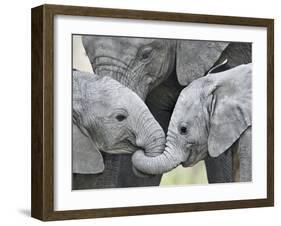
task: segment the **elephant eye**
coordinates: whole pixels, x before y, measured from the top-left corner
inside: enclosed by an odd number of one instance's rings
[[[181,126],[183,127],[180,127],[180,134],[182,135],[186,135],[187,133],[187,128],[185,126]]]
[[[144,61],[150,58],[153,48],[149,46],[148,46],[144,48],[143,48],[140,53],[140,57],[142,61]]]
[[[182,135],[187,135],[188,133],[188,131],[189,125],[185,122],[182,123],[181,122],[178,128],[179,133]]]
[[[121,114],[118,114],[115,118],[120,122],[126,119],[126,116]]]

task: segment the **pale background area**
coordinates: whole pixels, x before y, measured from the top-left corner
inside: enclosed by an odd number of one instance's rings
[[[171,185],[194,184],[204,184],[208,183],[205,166],[204,161],[201,161],[192,167],[185,168],[181,166],[179,166],[173,170],[163,175],[160,186],[161,185]],[[93,72],[90,63],[83,46],[80,35],[73,35],[73,68],[83,71]]]
[[[1,28],[0,45],[1,79],[0,87],[1,109],[0,113],[1,123],[1,180],[0,193],[1,201],[0,208],[1,216],[0,221],[2,225],[37,225],[72,226],[80,225],[113,226],[173,225],[192,225],[201,226],[212,225],[219,226],[256,225],[280,225],[281,199],[280,191],[281,187],[281,171],[280,156],[281,142],[280,138],[281,132],[281,104],[280,100],[281,94],[281,68],[280,63],[281,55],[281,27],[280,2],[275,0],[255,1],[235,0],[237,1],[221,0],[214,1],[210,0],[169,0],[165,1],[149,0],[136,1],[126,0],[67,0],[48,0],[48,3],[57,4],[82,5],[89,6],[151,10],[206,14],[254,17],[264,17],[275,18],[275,75],[275,126],[275,200],[275,207],[212,211],[168,214],[111,218],[81,220],[77,221],[63,221],[48,223],[43,223],[30,217],[30,171],[31,157],[30,153],[31,143],[30,115],[31,95],[30,59],[31,39],[31,23],[30,8],[46,3],[42,0],[34,1],[19,1],[10,0],[0,6],[1,18],[0,22]]]

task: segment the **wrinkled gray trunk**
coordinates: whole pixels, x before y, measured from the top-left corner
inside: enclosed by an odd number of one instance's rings
[[[133,154],[132,160],[133,164],[136,168],[138,170],[147,174],[162,174],[171,170],[175,168],[176,167],[187,158],[186,154],[182,152],[178,151],[176,147],[172,146],[170,142],[167,142],[167,144],[164,152],[161,154],[157,156],[150,156],[146,154],[146,153],[142,151],[138,151]]]
[[[136,131],[136,146],[143,148],[145,155],[150,156],[157,156],[164,152],[165,144],[165,134],[163,130],[159,124],[152,115],[148,109],[148,108],[145,109],[136,109],[135,115],[133,116],[138,118],[136,124],[133,124],[133,131]]]
[[[111,77],[111,78],[116,80],[125,86],[129,88],[135,92],[142,100],[145,100],[148,91],[148,87],[142,87],[141,84],[141,80],[137,81],[139,80],[137,79],[143,79],[143,76],[139,76],[137,73],[139,72],[132,71],[127,64],[123,62],[116,58],[105,56],[98,56],[100,57],[96,57],[95,61],[92,65],[92,67],[95,73],[100,76],[106,76]]]

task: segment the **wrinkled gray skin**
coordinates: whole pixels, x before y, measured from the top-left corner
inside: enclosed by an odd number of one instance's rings
[[[100,173],[104,170],[103,159],[100,152],[104,152],[112,154],[130,154],[139,149],[144,150],[147,155],[152,156],[158,155],[164,150],[165,142],[165,135],[161,127],[151,114],[144,102],[132,91],[115,80],[108,77],[98,77],[91,73],[87,73],[74,70],[73,75],[73,168],[73,172],[85,174]]]
[[[210,68],[227,58],[229,63],[225,68],[230,68],[245,63],[251,62],[251,43],[229,43],[155,39],[131,38],[124,38],[97,36],[83,36],[83,44],[87,54],[92,65],[93,71],[102,76],[107,72],[111,73],[110,77],[114,78],[137,93],[146,103],[148,107],[165,132],[167,132],[168,125],[174,106],[181,91],[184,87],[194,80],[205,75]],[[135,176],[131,169],[131,159],[129,155],[112,155],[104,154],[105,168],[103,174],[95,175],[78,175],[74,174],[73,187],[78,189],[85,188],[110,187],[122,187],[159,185],[161,179],[161,175],[147,178],[140,178]],[[205,159],[209,183],[224,182],[231,182],[232,162],[231,156],[227,152],[216,159]],[[221,171],[222,166],[225,170]]]
[[[182,91],[175,106],[170,122],[167,135],[165,151],[161,155],[152,157],[147,156],[143,151],[137,151],[132,158],[134,164],[137,169],[143,172],[151,174],[161,174],[169,171],[181,164],[186,167],[192,166],[201,160],[205,159],[208,155],[214,159],[229,149],[233,144],[237,142],[238,149],[231,154],[235,155],[235,169],[233,172],[233,181],[251,181],[251,108],[252,68],[252,64],[246,65],[241,65],[227,71],[216,73],[211,73],[204,77],[194,81]]]
[[[189,75],[194,75],[194,73],[190,72],[186,74],[180,73],[191,68],[198,68],[200,64],[203,67],[205,62],[207,66],[203,69],[194,70],[195,73],[198,70],[205,75],[210,68],[220,64],[227,59],[227,64],[217,69],[217,71],[223,71],[237,66],[243,64],[252,63],[252,50],[251,43],[229,43],[225,49],[219,55],[219,51],[212,51],[215,49],[211,46],[214,42],[207,43],[206,45],[200,45],[200,41],[181,41],[181,45],[177,45],[177,61],[173,71],[169,78],[161,84],[148,95],[146,102],[153,115],[163,128],[165,133],[166,133],[175,104],[182,89],[192,81],[203,76],[199,74],[192,76],[190,82],[179,84],[180,76],[184,78],[189,78]],[[209,183],[224,183],[233,181],[233,168],[232,151],[227,151],[216,158],[207,157],[205,160],[208,180]],[[206,54],[211,51],[213,54]],[[198,54],[200,49],[202,54]],[[192,61],[188,60],[191,58],[193,59]],[[206,56],[212,56],[209,58]],[[210,48],[205,48],[207,46]]]
[[[175,52],[176,42],[171,40],[155,39],[131,38],[124,38],[97,36],[83,36],[82,40],[83,45],[91,63],[94,72],[100,76],[109,76],[118,81],[138,94],[144,100],[149,92],[166,79],[171,73],[175,58]],[[73,189],[96,188],[119,187],[131,187],[159,185],[161,178],[159,175],[145,178],[139,177],[134,174],[132,170],[131,155],[112,155],[105,153],[103,155],[104,159],[105,169],[102,174],[94,174],[90,175],[80,174],[73,174]]]
[[[100,76],[108,76],[118,81],[135,92],[144,100],[149,92],[167,78],[171,72],[175,56],[175,50],[176,42],[171,40],[157,39],[132,38],[116,37],[91,36],[83,36],[82,39],[83,45],[88,56],[94,72]]]

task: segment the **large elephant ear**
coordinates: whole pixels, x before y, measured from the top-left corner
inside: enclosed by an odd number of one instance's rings
[[[226,87],[217,83],[216,87],[209,96],[211,97],[210,124],[208,142],[208,151],[211,157],[217,157],[232,146],[235,142],[248,127],[251,126],[251,76],[242,76],[240,84],[237,84],[237,80],[229,81],[230,84]],[[242,70],[232,69],[233,78]],[[234,87],[236,82],[236,88]]]
[[[94,174],[98,173],[103,172],[104,168],[103,158],[101,154],[95,146],[87,132],[81,124],[82,124],[81,112],[83,112],[83,108],[81,102],[81,100],[85,98],[86,95],[85,92],[87,85],[98,77],[92,74],[79,71],[73,70],[73,108],[72,117],[73,123],[72,152],[73,156],[72,160],[73,166],[73,173],[86,174]],[[76,125],[81,125],[79,127]]]
[[[80,129],[73,123],[73,159],[72,158],[73,164],[73,173],[86,174],[95,174],[103,172],[104,168],[104,164],[103,159],[101,154],[94,145],[91,141],[90,138],[80,131]]]
[[[182,86],[186,86],[194,80],[198,78],[203,77],[208,70],[214,65],[221,55],[222,51],[230,44],[226,42],[205,41],[183,40],[179,40],[177,43],[176,68],[178,80]]]

